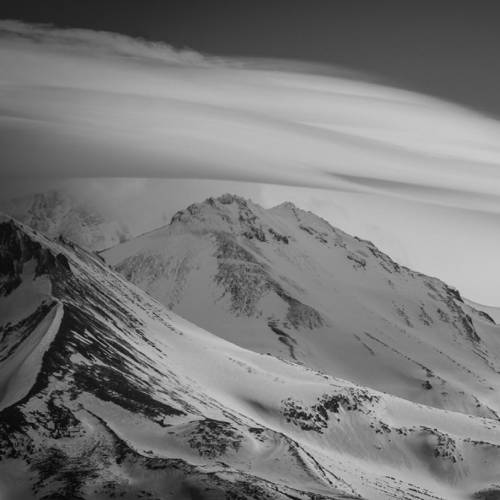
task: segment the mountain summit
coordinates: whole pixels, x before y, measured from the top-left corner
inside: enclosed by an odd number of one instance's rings
[[[199,326],[243,347],[261,353],[269,353],[311,368],[423,404],[473,415],[496,418],[500,411],[500,327],[486,314],[464,303],[458,291],[438,279],[421,274],[399,265],[370,242],[348,235],[317,216],[286,202],[268,210],[237,196],[228,194],[192,205],[174,215],[170,224],[107,250],[101,254],[117,271],[171,309]]]

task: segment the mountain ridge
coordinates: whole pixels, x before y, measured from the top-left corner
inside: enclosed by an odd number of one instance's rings
[[[182,319],[117,274],[92,253],[72,244],[52,241],[7,217],[0,220],[0,307],[10,310],[10,318],[1,315],[0,372],[9,360],[18,361],[34,344],[43,346],[36,354],[41,363],[27,387],[23,376],[10,378],[10,385],[25,387],[0,408],[0,491],[6,499],[76,498],[95,499],[109,498],[238,499],[386,499],[390,498],[455,499],[493,493],[500,448],[498,421],[423,406],[324,374],[295,363],[242,349]],[[41,339],[36,334],[46,317],[48,324]]]
[[[251,350],[271,353],[332,374],[422,403],[484,416],[498,414],[500,403],[492,395],[490,380],[498,381],[500,354],[498,327],[491,317],[466,304],[458,291],[440,280],[401,266],[370,242],[350,235],[334,227],[327,221],[290,203],[266,209],[235,195],[227,194],[192,205],[173,216],[170,224],[101,253],[105,259],[128,279],[144,289],[165,305],[197,324]],[[367,366],[361,371],[355,369],[348,361]]]

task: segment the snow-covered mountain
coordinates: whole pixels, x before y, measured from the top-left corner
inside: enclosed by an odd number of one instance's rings
[[[39,231],[52,238],[61,236],[91,250],[102,250],[125,240],[130,237],[128,229],[122,224],[110,219],[97,210],[88,203],[78,200],[71,194],[63,190],[52,189],[48,191],[16,198],[0,203],[0,210],[23,222],[33,229]]]
[[[489,315],[464,303],[458,291],[435,278],[423,275],[399,265],[369,242],[346,234],[324,220],[289,203],[266,209],[232,194],[189,206],[175,215],[170,224],[105,251],[102,256],[124,276],[180,315],[230,341],[257,352],[273,354],[316,370],[429,406],[496,419],[500,413],[500,328]]]
[[[247,350],[187,322],[109,269],[97,256],[71,244],[58,244],[6,217],[0,220],[0,497],[7,500],[41,498],[79,499],[135,498],[190,499],[440,499],[492,498],[500,493],[498,469],[500,462],[500,421],[416,404],[276,357]],[[338,331],[328,324],[336,317],[321,304],[303,303],[309,283],[301,279],[301,269],[308,265],[312,283],[321,283],[323,269],[314,268],[312,257],[290,251],[294,244],[318,239],[332,263],[331,274],[339,262],[334,249],[343,249],[352,272],[381,273],[374,266],[385,264],[400,291],[416,277],[375,253],[373,258],[342,246],[350,238],[288,205],[267,212],[226,196],[198,207],[176,215],[171,227],[145,237],[163,244],[165,232],[171,232],[193,252],[204,251],[207,258],[224,265],[214,287],[228,286],[224,303],[237,318],[259,318],[274,310],[275,336],[288,338],[296,358],[306,356],[304,334],[318,338]],[[463,331],[458,326],[450,350],[456,356],[468,347],[476,354],[497,331],[487,318],[470,310],[472,329]],[[402,343],[383,348],[362,338],[363,348],[381,363],[382,372],[390,349],[400,350]],[[236,233],[221,232],[209,237],[200,218],[205,209],[222,228],[232,227]],[[289,283],[271,268],[273,253],[278,251],[283,265],[296,268]],[[460,303],[455,291],[446,292],[433,281],[433,301]],[[231,277],[233,267],[260,292],[256,297]],[[351,331],[337,333],[346,339],[344,357],[356,355],[349,340]],[[457,306],[448,304],[449,324],[460,321]],[[417,334],[398,325],[400,337],[412,339]],[[439,386],[442,374],[434,373],[424,380]],[[366,371],[362,357],[352,357],[359,371]],[[319,260],[321,246],[305,246]],[[447,339],[445,329],[437,326],[434,335]],[[395,355],[395,383],[402,370]],[[367,282],[355,285],[372,297]],[[469,374],[456,380],[467,388]],[[478,330],[473,323],[482,321],[489,329]],[[487,372],[478,373],[477,388]],[[259,209],[262,216],[254,220],[252,214]],[[245,241],[245,246],[235,247],[234,241]],[[360,248],[372,248],[366,243],[358,242]],[[297,229],[296,216],[305,229]],[[373,372],[374,383],[382,380]],[[221,210],[229,219],[218,217]],[[461,365],[469,359],[454,360]]]

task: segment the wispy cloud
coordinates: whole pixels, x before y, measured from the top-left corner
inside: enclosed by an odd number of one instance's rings
[[[3,175],[181,177],[242,180],[379,193],[447,205],[500,212],[500,123],[455,105],[421,95],[359,79],[341,77],[304,64],[214,58],[116,34],[1,21],[0,26],[0,141]]]

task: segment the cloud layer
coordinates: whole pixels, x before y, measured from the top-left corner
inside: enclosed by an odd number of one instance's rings
[[[455,105],[406,91],[364,81],[339,77],[309,65],[243,61],[215,58],[110,33],[29,25],[10,20],[0,22],[0,139],[3,175],[79,176],[187,177],[241,180],[380,193],[435,203],[493,212],[500,212],[500,123]]]
[[[353,73],[306,64],[280,61],[216,58],[110,33],[29,25],[13,21],[0,21],[0,178],[0,198],[31,191],[53,183],[52,178],[88,177],[88,181],[74,181],[74,188],[138,226],[161,223],[185,204],[225,190],[238,192],[270,206],[286,198],[329,219],[335,225],[373,241],[403,263],[459,286],[467,297],[498,305],[500,184],[500,122],[443,101],[375,83]],[[222,179],[235,182],[155,182],[152,178]],[[120,181],[94,181],[92,177],[129,177]]]

